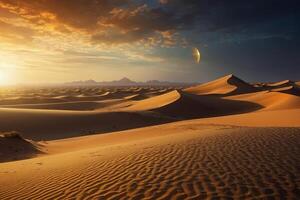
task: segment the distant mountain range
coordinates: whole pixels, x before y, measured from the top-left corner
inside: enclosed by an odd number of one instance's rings
[[[139,82],[133,81],[128,78],[125,77],[119,80],[110,81],[106,81],[98,82],[94,80],[89,80],[77,81],[69,82],[65,83],[65,85],[74,86],[188,86],[193,85],[198,83],[193,83],[175,82],[161,81],[155,80],[151,80],[144,82]]]

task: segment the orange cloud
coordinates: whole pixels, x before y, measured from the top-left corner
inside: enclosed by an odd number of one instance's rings
[[[37,26],[33,29],[40,33],[58,32],[62,33],[79,32],[86,34],[91,38],[92,43],[109,44],[123,44],[135,42],[142,43],[157,38],[158,33],[176,30],[177,25],[173,18],[172,14],[160,9],[149,8],[146,4],[140,5],[136,5],[132,2],[128,0],[92,1],[78,0],[69,1],[68,0],[0,0],[0,8],[7,10],[9,14],[13,14],[24,20],[32,26]],[[162,34],[160,40],[164,40],[168,46],[176,43],[172,42]]]

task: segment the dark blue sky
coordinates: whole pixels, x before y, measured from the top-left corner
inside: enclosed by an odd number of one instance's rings
[[[218,0],[204,1],[170,1],[164,5],[170,12],[174,12],[183,22],[180,28],[182,34],[188,38],[189,46],[195,46],[199,48],[202,54],[202,63],[193,70],[194,72],[190,79],[196,80],[198,76],[202,77],[204,72],[206,78],[216,77],[228,73],[234,73],[250,81],[262,81],[267,80],[274,81],[284,79],[300,80],[300,28],[299,24],[300,18],[299,11],[300,5],[299,1],[256,0],[252,1],[222,1]],[[180,52],[177,56],[187,56]]]

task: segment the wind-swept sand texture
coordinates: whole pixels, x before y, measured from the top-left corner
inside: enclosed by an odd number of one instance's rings
[[[260,83],[253,86],[232,75],[229,75],[214,81],[187,89],[171,87],[114,87],[108,88],[86,87],[9,89],[0,91],[0,132],[9,131],[20,131],[23,137],[0,137],[0,199],[218,199],[300,199],[300,96],[298,84],[289,80],[276,83]]]
[[[20,162],[4,163],[0,165],[1,180],[0,199],[52,199],[56,198],[67,199],[164,199],[175,199],[234,198],[238,199],[255,198],[263,199],[272,198],[279,198],[296,199],[300,193],[300,172],[299,168],[300,160],[300,128],[263,128],[217,127],[210,127],[195,125],[175,125],[143,130],[123,133],[124,134],[143,134],[143,140],[131,138],[129,140],[102,147],[100,140],[98,147],[62,154],[58,154],[28,160]],[[156,132],[156,137],[146,137],[152,133]]]

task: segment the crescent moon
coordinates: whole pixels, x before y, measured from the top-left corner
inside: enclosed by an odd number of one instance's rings
[[[193,48],[193,54],[192,52],[193,56],[193,57],[195,61],[195,62],[199,64],[201,59],[201,55],[199,50],[197,48]]]

